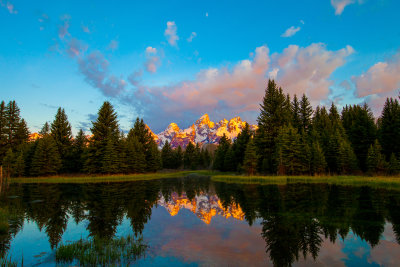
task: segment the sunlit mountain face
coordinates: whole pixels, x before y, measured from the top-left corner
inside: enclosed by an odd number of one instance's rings
[[[135,262],[141,266],[180,266],[184,265],[217,266],[356,266],[374,265],[396,266],[400,259],[400,191],[362,186],[346,186],[323,184],[241,184],[212,181],[210,177],[192,177],[115,183],[77,184],[9,184],[0,194],[0,210],[9,212],[8,219],[9,226],[4,232],[0,232],[0,255],[10,254],[17,260],[24,258],[24,265],[55,266],[54,249],[62,244],[83,239],[97,237],[108,239],[130,235],[142,236],[149,247],[145,257]]]
[[[220,139],[225,134],[231,141],[235,140],[246,124],[246,122],[242,121],[240,117],[235,117],[229,120],[224,119],[216,123],[211,121],[208,114],[204,114],[192,125],[188,128],[184,129],[180,129],[176,123],[172,123],[163,131],[157,134],[151,133],[155,139],[160,148],[168,141],[174,149],[180,146],[185,149],[189,142],[195,144],[199,143],[200,145],[207,144],[218,144]],[[255,131],[258,127],[255,125],[249,125],[251,131]]]
[[[210,224],[211,220],[215,215],[219,215],[225,218],[229,218],[232,217],[238,220],[244,220],[244,213],[238,204],[233,204],[226,207],[223,206],[217,195],[202,192],[196,196],[191,200],[187,197],[186,193],[179,195],[178,193],[174,192],[168,201],[161,195],[158,204],[163,207],[168,211],[171,216],[176,216],[181,209],[185,209],[189,210],[197,216],[201,220],[206,224]]]

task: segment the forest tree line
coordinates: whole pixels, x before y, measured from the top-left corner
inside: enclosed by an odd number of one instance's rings
[[[109,102],[104,102],[99,110],[97,119],[92,122],[91,137],[87,138],[82,128],[74,138],[71,127],[64,109],[59,107],[54,119],[50,124],[46,122],[40,132],[40,139],[29,140],[29,130],[25,120],[20,117],[20,111],[15,101],[11,101],[6,105],[3,100],[0,105],[0,161],[3,167],[3,174],[8,177],[39,176],[73,173],[105,174],[154,172],[161,169],[209,169],[250,174],[309,175],[342,174],[397,175],[400,169],[400,105],[397,99],[387,98],[381,116],[376,120],[367,104],[359,105],[345,106],[340,114],[333,102],[329,109],[319,106],[313,109],[305,94],[301,97],[285,95],[282,89],[274,81],[270,79],[260,106],[260,113],[257,119],[258,128],[254,133],[247,125],[233,142],[224,135],[220,140],[217,148],[213,153],[198,144],[189,143],[184,150],[180,147],[173,149],[168,141],[164,145],[160,151],[148,128],[142,119],[137,118],[132,128],[125,134],[120,128],[115,110]]]

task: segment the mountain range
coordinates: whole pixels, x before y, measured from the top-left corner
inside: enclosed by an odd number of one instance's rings
[[[231,141],[235,140],[246,124],[246,122],[242,121],[240,117],[235,117],[229,120],[224,119],[216,123],[211,121],[210,120],[208,114],[204,114],[192,125],[188,128],[184,129],[180,129],[176,123],[172,123],[163,131],[157,134],[155,134],[149,129],[152,135],[160,148],[162,148],[167,140],[170,143],[172,148],[176,148],[180,145],[184,149],[190,141],[194,144],[199,143],[200,145],[207,144],[218,144],[221,137],[225,134]],[[251,130],[256,130],[258,126],[254,125],[249,125]]]

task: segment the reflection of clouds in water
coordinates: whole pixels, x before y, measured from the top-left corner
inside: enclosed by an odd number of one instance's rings
[[[373,262],[383,266],[399,266],[400,258],[400,246],[396,241],[396,237],[392,227],[392,223],[388,223],[385,225],[385,229],[382,235],[382,238],[377,246],[372,249],[369,257],[367,262]]]
[[[344,246],[343,242],[341,240],[337,240],[334,244],[328,239],[324,239],[324,243],[323,241],[320,252],[318,256],[314,262],[313,258],[311,256],[307,256],[307,258],[305,261],[301,256],[299,261],[294,263],[294,266],[345,266],[343,259],[348,258],[342,250]]]

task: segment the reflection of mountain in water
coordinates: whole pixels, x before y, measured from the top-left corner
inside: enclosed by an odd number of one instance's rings
[[[243,220],[245,215],[241,208],[238,204],[234,205],[224,208],[219,198],[215,195],[210,195],[202,193],[195,196],[191,201],[184,192],[181,196],[175,192],[171,194],[171,199],[167,201],[161,194],[160,198],[157,204],[163,207],[169,212],[171,216],[177,215],[179,211],[183,208],[191,211],[206,224],[210,224],[211,220],[215,215],[219,215],[228,218],[232,217],[238,220]]]

